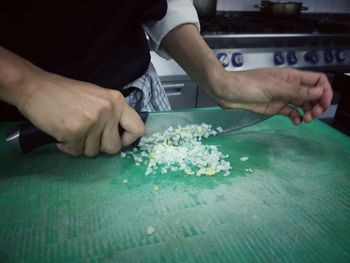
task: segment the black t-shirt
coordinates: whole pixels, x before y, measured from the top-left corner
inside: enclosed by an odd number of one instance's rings
[[[165,16],[167,7],[166,0],[113,0],[87,1],[83,4],[79,4],[72,1],[14,1],[8,0],[0,7],[0,45],[23,57],[43,69],[74,79],[90,82],[107,88],[120,89],[126,84],[143,75],[149,65],[150,57],[146,39],[141,23],[150,20],[159,20]]]

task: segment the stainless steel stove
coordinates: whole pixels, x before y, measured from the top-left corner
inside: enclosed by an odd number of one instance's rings
[[[350,17],[344,16],[338,16],[338,17],[310,15],[295,19],[287,19],[267,17],[260,16],[256,14],[244,13],[223,13],[211,19],[205,19],[201,21],[202,31],[204,38],[222,64],[227,70],[234,71],[238,71],[257,68],[270,67],[290,67],[326,71],[348,72],[350,69]]]

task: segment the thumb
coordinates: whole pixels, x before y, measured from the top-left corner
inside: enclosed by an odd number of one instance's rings
[[[135,141],[140,137],[142,136],[145,130],[145,127],[143,122],[139,115],[136,112],[136,111],[126,104],[126,105],[121,115],[120,120],[120,125],[124,128],[124,132],[121,136],[121,141],[123,146],[125,146],[129,145]]]

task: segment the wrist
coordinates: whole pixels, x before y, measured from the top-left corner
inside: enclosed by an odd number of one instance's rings
[[[205,64],[206,66],[204,70],[203,74],[200,75],[200,79],[198,81],[198,85],[202,88],[208,93],[212,95],[217,93],[221,88],[221,84],[225,78],[226,76],[226,71],[218,61],[212,61],[211,63],[207,63]]]
[[[43,71],[24,59],[23,59],[12,53],[0,47],[0,59],[1,57],[0,66],[0,99],[16,107],[20,110],[23,106],[24,102],[26,98],[30,97],[36,85],[32,85],[35,81]]]
[[[236,81],[235,82],[237,75],[236,73],[226,71],[220,64],[220,68],[213,70],[212,71],[210,75],[208,73],[209,79],[203,87],[209,95],[215,96],[213,97],[218,100],[225,99],[228,87],[232,90],[232,87]]]

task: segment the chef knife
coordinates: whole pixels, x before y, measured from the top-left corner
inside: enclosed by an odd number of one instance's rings
[[[221,127],[222,131],[217,134],[222,134],[232,132],[252,125],[262,121],[270,117],[270,116],[253,112],[245,109],[221,109],[214,108],[210,109],[187,110],[172,112],[162,112],[149,114],[146,112],[140,112],[139,114],[141,118],[145,123],[146,128],[144,136],[148,137],[149,136],[156,132],[162,132],[171,127],[184,126],[190,124],[199,124],[206,123],[212,125],[213,128]],[[57,140],[37,129],[34,125],[28,123],[17,127],[8,132],[6,136],[6,141],[13,143],[21,151],[25,153],[29,152],[41,146],[51,143],[57,143]],[[119,125],[119,133],[122,134],[123,130]],[[133,145],[137,147],[138,141]]]

